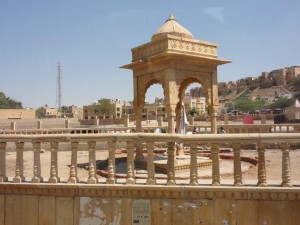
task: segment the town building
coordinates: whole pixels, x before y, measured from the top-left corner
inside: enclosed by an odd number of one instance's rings
[[[95,103],[90,105],[84,106],[83,107],[83,118],[86,119],[94,119],[98,118],[99,119],[118,118],[122,118],[122,107],[130,105],[126,101],[122,101],[118,99],[100,99]]]
[[[186,94],[183,99],[183,101],[185,108],[186,112],[189,113],[194,110],[198,112],[199,115],[205,115],[206,113],[206,106],[205,101],[206,103],[206,98],[204,97],[199,97],[193,98],[191,95],[187,94]]]

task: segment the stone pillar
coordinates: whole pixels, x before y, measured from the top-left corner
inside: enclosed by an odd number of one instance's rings
[[[146,143],[147,149],[147,171],[148,177],[146,183],[148,185],[155,185],[156,183],[155,173],[154,156],[154,143],[152,142],[148,142]]]
[[[197,186],[198,184],[198,176],[197,159],[197,144],[191,144],[190,148],[191,146],[190,153],[191,151],[190,160],[190,165],[191,163],[190,172],[190,185],[193,186]]]
[[[158,118],[158,126],[161,127],[163,126],[163,118],[164,117],[160,116]]]
[[[217,69],[216,69],[212,72],[211,77],[211,101],[210,105],[211,119],[211,133],[216,134],[217,132],[217,113],[219,101],[218,98],[218,88],[217,73]]]
[[[51,159],[50,174],[50,178],[48,179],[48,183],[55,183],[59,182],[58,171],[58,161],[57,163],[58,156],[57,158],[58,144],[60,143],[56,142],[51,142]]]
[[[41,121],[37,121],[37,128],[39,129],[43,129],[43,122]]]
[[[174,105],[170,105],[167,107],[168,109],[167,108],[168,112],[168,118],[167,116],[168,124],[168,133],[175,133],[176,127],[176,122],[175,120],[176,116],[175,109]]]
[[[95,184],[97,183],[96,172],[96,158],[95,153],[96,141],[90,141],[88,142],[89,158],[89,176],[87,182],[89,184]]]
[[[168,168],[167,175],[167,185],[176,185],[175,178],[175,143],[173,142],[168,142],[168,159],[167,164]]]
[[[212,168],[212,185],[215,186],[219,186],[220,184],[220,177],[219,154],[219,144],[213,143],[211,143],[211,150]]]
[[[135,184],[134,173],[134,143],[131,141],[126,141],[127,151],[127,175],[126,184],[129,185],[133,185]]]
[[[124,116],[124,125],[125,127],[129,127],[130,123],[129,116],[128,114]]]
[[[142,112],[143,106],[139,107],[135,105],[134,109],[135,109],[136,128],[136,132],[142,132]],[[139,141],[136,141],[136,151],[135,160],[144,160],[143,150],[141,141],[137,140]]]
[[[243,185],[242,178],[241,159],[240,154],[240,148],[241,144],[239,143],[233,143],[232,146],[233,146],[234,160],[234,185],[237,186],[241,186]]]
[[[194,125],[194,116],[189,116],[189,125],[192,126]]]
[[[77,173],[77,154],[78,150],[79,142],[71,142],[71,161],[70,172],[70,176],[68,180],[68,183],[76,183],[78,182]]]
[[[8,178],[6,175],[6,150],[7,142],[0,142],[0,183],[5,182],[9,179]]]
[[[115,158],[116,142],[114,141],[109,141],[108,144],[109,157],[108,158],[108,176],[106,182],[108,184],[114,184],[116,183],[116,179],[115,175],[116,171],[115,162]]]
[[[32,183],[39,183],[43,181],[43,179],[41,175],[41,167],[40,156],[41,146],[41,142],[33,142],[33,146],[34,160],[33,173],[34,175],[32,179]]]
[[[16,154],[17,152],[16,160],[15,177],[13,180],[14,183],[20,183],[24,181],[25,181],[24,173],[23,160],[24,142],[16,142]]]
[[[165,98],[165,102],[167,114],[168,126],[168,133],[176,133],[175,128],[176,130],[176,126],[177,122],[179,124],[181,110],[177,112],[177,118],[176,115],[176,107],[178,102],[180,101],[178,97],[179,92],[178,87],[176,81],[177,78],[175,69],[174,69],[169,68],[164,71],[166,78],[164,82],[165,82],[164,88]]]
[[[98,128],[99,124],[99,120],[97,116],[96,116],[94,120],[94,126],[97,126]]]
[[[216,107],[214,106],[209,107],[211,108],[210,113],[211,111],[211,116],[210,114],[211,120],[211,133],[213,134],[217,134],[217,114]]]
[[[266,181],[266,177],[265,160],[265,144],[263,143],[258,143],[257,149],[258,153],[258,181],[257,185],[261,187],[267,187],[268,185]]]
[[[290,175],[291,175],[290,166],[289,148],[289,143],[281,143],[280,145],[282,152],[282,184],[280,184],[284,187],[292,187]]]
[[[229,123],[229,118],[227,114],[224,114],[224,124],[228,125]]]
[[[16,122],[11,122],[11,130],[16,130]]]
[[[261,116],[261,124],[266,124],[266,115],[264,114],[259,115]]]
[[[70,128],[70,120],[65,120],[65,127],[66,129]]]

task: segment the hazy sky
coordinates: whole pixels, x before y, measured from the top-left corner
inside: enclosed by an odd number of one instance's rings
[[[123,100],[133,100],[133,83],[131,70],[119,69],[120,66],[130,63],[131,59],[131,48],[149,42],[154,32],[161,27],[170,14],[174,15],[178,22],[192,33],[196,39],[219,43],[218,50],[219,58],[233,61],[233,63],[221,66],[218,70],[218,81],[236,80],[248,76],[259,76],[262,71],[268,71],[289,66],[300,65],[300,0],[294,0],[244,0],[211,1],[203,0],[153,0],[149,1],[135,0],[31,0],[0,0],[0,90],[10,97],[23,103],[23,106],[36,108],[47,104],[51,107],[55,107],[56,90],[57,62],[62,64],[62,89],[63,105],[75,105],[80,106],[89,104],[100,98],[117,98]],[[156,96],[161,94],[161,87],[151,88],[147,94],[147,99],[152,99]]]

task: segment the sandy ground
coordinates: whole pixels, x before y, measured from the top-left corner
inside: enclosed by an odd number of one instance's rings
[[[282,154],[280,149],[266,149],[266,160],[267,182],[270,185],[279,185],[281,182]],[[62,181],[66,181],[68,179],[70,172],[71,153],[69,150],[69,145],[59,145],[58,158],[58,174]],[[293,185],[300,186],[300,150],[290,150],[291,178]],[[86,145],[80,145],[77,160],[80,165],[77,169],[78,176],[83,183],[88,178],[88,171],[84,168],[88,160],[88,153]],[[7,175],[11,181],[15,175],[15,169],[16,157],[15,148],[13,143],[9,143],[7,147],[6,162]],[[50,166],[51,156],[49,143],[44,145],[42,145],[43,153],[41,153],[42,177],[44,177],[44,181],[47,181],[50,176]],[[221,183],[228,184],[233,184],[233,160],[222,160],[220,165],[221,177]],[[29,182],[33,176],[33,153],[31,150],[31,144],[25,144],[24,159],[24,175]],[[257,183],[257,166],[245,162],[242,164],[243,178],[243,183],[252,185]],[[198,168],[199,183],[210,184],[211,166]],[[96,151],[96,160],[102,160],[107,159],[108,155],[107,146],[97,142]],[[257,152],[253,150],[242,150],[241,155],[254,158],[257,157]],[[189,170],[175,172],[177,177],[189,177]],[[117,169],[117,173],[124,173],[126,170],[126,164],[122,163]],[[136,174],[139,176],[145,175],[146,171],[140,170],[136,170]],[[98,175],[99,182],[105,182],[105,178]],[[177,182],[183,184],[188,182],[188,179],[182,179],[182,181]],[[120,142],[116,148],[120,148],[124,147]],[[116,157],[124,157],[127,155],[116,155]],[[165,183],[165,181],[160,181],[157,183]],[[159,176],[166,176],[157,174]],[[142,179],[140,182],[143,183]]]

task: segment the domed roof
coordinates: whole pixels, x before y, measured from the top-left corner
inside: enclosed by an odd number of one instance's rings
[[[161,27],[153,34],[152,39],[153,40],[154,40],[158,38],[167,34],[170,34],[175,36],[182,37],[190,39],[194,39],[192,33],[182,26],[177,22],[173,15],[171,15],[166,21],[162,27]]]

